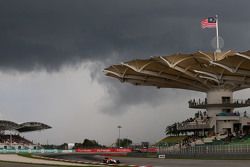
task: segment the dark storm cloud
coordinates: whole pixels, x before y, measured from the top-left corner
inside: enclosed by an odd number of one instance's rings
[[[192,1],[168,0],[128,0],[124,1],[118,0],[67,0],[29,0],[15,1],[11,0],[9,1],[0,1],[0,69],[34,70],[32,69],[46,68],[49,70],[60,69],[61,65],[75,63],[86,60],[98,60],[102,61],[108,58],[113,51],[118,52],[121,61],[128,60],[135,57],[148,57],[154,55],[173,53],[178,51],[185,52],[190,52],[198,50],[206,50],[210,49],[210,38],[215,34],[211,31],[203,32],[199,26],[199,22],[202,17],[219,14],[222,22],[221,29],[221,34],[226,34],[226,46],[238,49],[246,49],[246,44],[234,46],[230,45],[239,43],[235,42],[230,43],[229,37],[234,39],[236,30],[238,30],[237,36],[242,40],[246,42],[248,38],[243,32],[249,28],[249,15],[248,8],[249,4],[241,3],[246,1],[215,1],[211,2],[194,0]],[[231,23],[237,23],[237,29],[233,29]],[[226,30],[227,24],[231,24],[229,30]]]
[[[179,106],[188,106],[187,101],[190,100],[190,97],[194,97],[198,93],[191,91],[183,90],[177,91],[174,89],[159,89],[154,87],[150,87],[136,86],[128,84],[123,84],[116,82],[111,84],[106,83],[107,88],[108,92],[109,98],[103,99],[105,105],[101,105],[101,111],[108,114],[115,115],[119,115],[129,111],[133,108],[137,106],[138,113],[140,110],[144,111],[149,107],[153,108],[157,108],[157,106],[166,106],[166,111],[169,111],[171,107],[176,109],[179,102]],[[181,112],[176,112],[176,116],[181,114]],[[144,105],[140,107],[140,105]],[[178,94],[181,93],[181,97],[180,94]]]
[[[115,63],[132,59],[179,52],[193,52],[199,50],[211,50],[210,40],[216,35],[214,29],[202,30],[199,25],[201,18],[218,14],[220,21],[220,33],[225,41],[225,49],[245,50],[249,49],[250,35],[249,1],[217,0],[212,1],[194,0],[185,1],[181,0],[66,0],[15,0],[2,0],[0,3],[0,69],[5,70],[31,71],[32,70],[46,69],[49,71],[59,70],[64,65],[73,65],[80,62],[87,61],[95,62],[98,64],[92,66],[92,76],[100,82],[107,86],[109,94],[113,101],[113,103],[103,109],[112,113],[118,110],[124,111],[128,105],[134,105],[146,102],[152,105],[162,102],[159,97],[166,97],[161,91],[155,91],[155,89],[139,88],[135,87],[131,88],[113,80],[105,78],[101,72],[103,68]]]

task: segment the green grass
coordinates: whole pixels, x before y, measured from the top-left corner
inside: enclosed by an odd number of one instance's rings
[[[167,137],[166,137],[158,142],[157,143],[156,145],[158,145],[162,143],[175,144],[180,142],[184,140],[187,136],[169,136]]]
[[[29,158],[33,158],[31,153],[20,153],[17,155]]]
[[[231,143],[228,144],[232,145],[243,144],[250,144],[250,136],[246,136],[246,137],[241,138],[243,139],[233,139]]]

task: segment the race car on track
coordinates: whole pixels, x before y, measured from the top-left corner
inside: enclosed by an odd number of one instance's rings
[[[120,164],[120,162],[121,161],[110,158],[107,158],[107,157],[103,159],[103,163],[110,164]]]

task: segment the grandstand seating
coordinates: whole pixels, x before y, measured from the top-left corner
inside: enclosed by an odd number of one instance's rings
[[[9,143],[18,144],[33,144],[32,142],[28,140],[23,137],[22,137],[19,135],[0,135],[0,143],[9,144]]]
[[[19,135],[14,135],[6,134],[8,135],[0,134],[0,149],[37,149],[41,146],[35,144],[32,142]]]
[[[37,131],[39,131],[52,128],[50,126],[43,123],[37,122],[26,122],[19,124],[11,121],[5,120],[0,120],[0,149],[36,149],[42,146],[39,145],[41,144],[35,144],[32,142],[19,135],[19,133]]]

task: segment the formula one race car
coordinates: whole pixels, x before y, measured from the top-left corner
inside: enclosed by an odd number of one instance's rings
[[[103,159],[103,163],[110,164],[120,164],[120,162],[121,161],[110,158],[107,158],[107,157]]]

